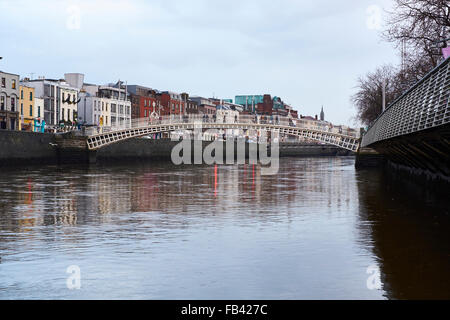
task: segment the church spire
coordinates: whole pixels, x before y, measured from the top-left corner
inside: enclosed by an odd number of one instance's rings
[[[323,104],[321,109],[320,116],[320,120],[323,121],[325,120],[323,108]]]

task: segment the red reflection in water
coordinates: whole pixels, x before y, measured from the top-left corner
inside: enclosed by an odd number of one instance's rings
[[[252,168],[252,189],[254,192],[255,188],[255,166],[253,163]]]
[[[214,195],[217,196],[217,164],[215,164],[214,171],[215,182],[214,183]]]
[[[247,185],[246,176],[246,162],[244,165],[243,179],[244,183],[243,182],[244,192],[246,189],[246,183]]]
[[[33,201],[32,200],[32,182],[30,178],[29,177],[27,184],[28,191],[27,200],[27,204],[30,205],[31,205]]]

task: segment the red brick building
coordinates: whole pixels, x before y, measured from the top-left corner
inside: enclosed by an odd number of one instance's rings
[[[270,94],[265,94],[263,97],[263,102],[256,105],[256,109],[259,114],[266,115],[271,115],[273,111],[273,101]]]
[[[156,112],[158,115],[158,106],[159,101],[155,95],[154,97],[148,96],[140,96],[139,107],[140,113],[140,117],[149,117],[152,112]]]
[[[182,99],[181,95],[180,94],[168,91],[165,91],[160,94],[161,115],[181,114],[185,114],[185,103]]]
[[[159,91],[153,89],[141,86],[135,85],[131,85],[126,88],[131,98],[131,115],[132,119],[140,118],[145,117],[149,117],[152,112],[159,114],[161,107]]]

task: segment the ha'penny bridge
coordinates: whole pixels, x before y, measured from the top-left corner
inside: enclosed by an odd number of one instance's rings
[[[357,152],[359,145],[359,137],[340,133],[338,128],[328,123],[277,116],[235,115],[171,115],[162,117],[157,116],[135,119],[128,123],[112,127],[90,127],[82,134],[73,132],[68,134],[59,136],[56,143],[61,158],[87,158],[89,162],[95,162],[96,156],[96,151],[104,147],[133,138],[143,137],[162,133],[177,135],[196,140],[222,140],[223,136],[226,140],[245,139],[249,142],[270,144],[278,140],[283,136],[292,136],[301,137],[307,140],[318,142],[353,152]]]
[[[374,158],[384,160],[375,162],[392,164],[397,167],[450,182],[450,109],[449,105],[450,91],[450,58],[447,58],[387,107],[372,124],[361,138],[337,131],[335,127],[320,122],[276,116],[239,115],[234,117],[217,117],[201,115],[154,117],[135,119],[126,125],[110,128],[97,128],[83,136],[72,135],[71,138],[60,137],[56,143],[59,150],[78,150],[88,154],[93,154],[101,148],[129,139],[164,133],[203,132],[213,129],[222,132],[236,132],[232,138],[254,136],[266,132],[270,137],[294,136],[334,146],[357,153],[356,167],[363,167]],[[220,135],[215,136],[220,139]]]
[[[113,128],[101,133],[94,134],[87,136],[87,145],[89,150],[95,150],[111,144],[131,138],[146,136],[153,134],[184,131],[188,130],[202,132],[212,129],[227,131],[240,131],[236,136],[248,135],[249,132],[257,133],[262,131],[280,135],[287,135],[301,137],[311,140],[336,146],[352,151],[357,151],[359,144],[359,138],[355,136],[351,136],[332,131],[332,125],[328,128],[311,125],[307,120],[276,116],[275,117],[253,116],[220,117],[214,118],[201,115],[196,115],[182,116],[177,115],[158,118],[144,118],[132,120],[130,124],[120,127]],[[227,135],[227,139],[231,136]]]

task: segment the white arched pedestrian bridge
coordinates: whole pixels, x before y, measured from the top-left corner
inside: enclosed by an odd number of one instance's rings
[[[128,124],[116,127],[108,128],[103,128],[102,132],[96,132],[87,136],[87,145],[89,150],[95,150],[111,144],[131,138],[140,137],[158,133],[191,130],[198,130],[215,129],[222,130],[233,129],[241,130],[245,135],[252,131],[257,132],[265,131],[274,134],[295,136],[328,144],[337,146],[352,151],[356,152],[359,146],[359,137],[347,135],[338,132],[334,132],[332,127],[321,127],[310,124],[315,121],[310,121],[302,119],[294,119],[289,117],[271,116],[240,115],[234,118],[230,117],[229,118],[200,115],[173,115],[164,117],[152,118],[153,117],[134,119]]]

